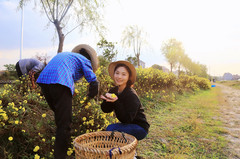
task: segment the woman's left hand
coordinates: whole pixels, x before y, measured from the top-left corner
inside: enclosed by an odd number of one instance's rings
[[[105,96],[101,95],[100,98],[107,101],[108,102],[116,102],[114,101],[118,100],[118,98],[119,97],[115,96],[113,98],[111,93],[106,93]]]

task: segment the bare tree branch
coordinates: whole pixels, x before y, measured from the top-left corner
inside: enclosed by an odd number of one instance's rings
[[[57,4],[56,15],[56,19],[58,19],[58,12],[59,0],[57,0]]]
[[[51,7],[48,0],[47,1],[47,5],[48,3],[49,10],[52,16],[53,20],[54,22],[55,20],[55,18],[53,13],[51,9]]]
[[[48,19],[49,19],[50,22],[54,23],[54,21],[50,19],[50,18],[47,11],[45,6],[43,2],[43,0],[41,0],[41,1],[43,5],[43,7]]]
[[[81,23],[68,32],[65,34],[65,37],[70,33],[83,24],[85,22],[83,22]]]
[[[68,3],[66,11],[64,12],[63,13],[59,21],[60,23],[65,16],[73,2],[73,0],[69,0],[69,3]]]
[[[53,15],[55,15],[55,8],[56,0],[54,0],[53,5]]]

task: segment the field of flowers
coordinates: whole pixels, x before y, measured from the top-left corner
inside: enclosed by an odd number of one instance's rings
[[[21,80],[15,80],[14,84],[1,86],[0,89],[0,158],[30,158],[34,159],[51,158],[53,157],[53,146],[55,138],[55,125],[53,112],[50,109],[43,96],[39,87],[36,89],[31,89],[28,78],[24,78]],[[100,88],[99,95],[93,100],[86,102],[86,96],[88,88],[88,84],[84,78],[75,84],[75,94],[73,98],[73,120],[71,133],[73,141],[78,136],[85,133],[104,130],[108,124],[118,122],[113,113],[103,113],[100,108],[100,95],[107,92],[109,88],[113,86],[113,82],[107,72],[106,67],[100,67],[96,73],[100,84]],[[203,89],[210,89],[210,83],[208,79],[192,76],[182,75],[178,77],[173,74],[168,74],[156,69],[150,68],[145,69],[139,68],[137,71],[137,80],[134,86],[140,97],[144,97],[144,99],[154,100],[155,95],[157,94],[161,96],[159,100],[163,102],[174,102],[176,95],[186,92],[194,92]],[[74,149],[72,144],[67,153],[70,158],[74,158]],[[143,106],[147,109],[151,109],[145,101]]]

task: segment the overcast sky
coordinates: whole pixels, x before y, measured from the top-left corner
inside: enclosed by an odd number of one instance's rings
[[[161,46],[163,42],[171,38],[174,38],[182,42],[186,54],[194,61],[207,66],[211,75],[222,75],[226,72],[240,75],[240,17],[239,0],[112,0],[108,2],[105,12],[105,24],[109,31],[106,36],[107,41],[118,42],[121,40],[122,33],[126,26],[131,25],[137,25],[149,34],[147,38],[149,45],[143,49],[140,59],[145,62],[148,68],[154,64],[168,66],[166,60],[161,52]],[[49,28],[46,25],[48,21],[45,14],[40,14],[37,8],[35,11],[31,3],[24,8],[24,18],[23,47],[22,58],[26,58],[33,57],[37,54],[47,54],[52,57],[56,54],[58,40],[52,41],[54,34],[54,26],[50,23]],[[3,64],[14,64],[19,60],[20,56],[21,22],[21,10],[17,10],[17,6],[18,0],[0,0],[0,69],[3,69]],[[81,34],[76,30],[66,37],[64,45],[64,51],[71,51],[73,47],[81,43],[86,43],[97,49],[96,44],[100,39],[95,35],[85,32]],[[133,51],[129,50],[121,50],[117,59],[123,59]]]

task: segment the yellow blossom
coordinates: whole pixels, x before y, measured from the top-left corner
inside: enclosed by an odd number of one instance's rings
[[[24,100],[23,103],[26,104],[27,102],[27,100]]]
[[[81,118],[84,120],[82,121],[86,121],[86,117]]]
[[[67,152],[67,155],[70,156],[72,156],[70,155],[74,152],[73,151],[70,147]]]
[[[16,125],[20,123],[19,122],[17,119],[15,122]]]
[[[76,88],[74,92],[77,94],[79,93],[79,92]]]
[[[37,152],[39,150],[39,146],[37,146],[32,150],[35,152]]]
[[[40,156],[37,154],[35,154],[34,159],[40,159]]]
[[[117,97],[113,92],[111,95],[112,98],[116,98]]]
[[[45,112],[43,115],[42,113],[42,117],[45,118],[46,116]]]
[[[13,137],[11,136],[7,139],[10,141],[14,140],[13,139]]]

